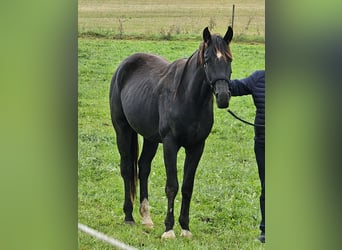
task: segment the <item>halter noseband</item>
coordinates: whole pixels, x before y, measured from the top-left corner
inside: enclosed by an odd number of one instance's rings
[[[210,81],[207,76],[207,79],[211,88],[213,89],[216,82],[220,80],[228,82],[227,83],[229,87],[229,79],[225,78],[218,78],[214,80]]]

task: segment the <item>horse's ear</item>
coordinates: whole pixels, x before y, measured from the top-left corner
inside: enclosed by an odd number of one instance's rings
[[[228,44],[229,44],[233,37],[233,30],[231,26],[229,26],[227,31],[224,37],[224,39],[227,43]]]
[[[203,31],[203,40],[206,44],[207,43],[211,40],[211,35],[209,30],[207,26]]]

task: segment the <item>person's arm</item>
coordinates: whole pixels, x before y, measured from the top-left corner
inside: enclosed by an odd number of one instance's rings
[[[253,87],[256,83],[257,79],[257,72],[254,72],[254,73],[247,77],[242,79],[235,79],[230,81],[229,86],[232,96],[239,96],[252,94],[253,88]]]
[[[239,96],[251,94],[251,92],[246,83],[245,79],[239,80],[240,79],[235,79],[230,82],[229,86],[232,96]]]

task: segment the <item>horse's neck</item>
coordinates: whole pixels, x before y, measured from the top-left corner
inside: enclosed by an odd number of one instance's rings
[[[204,70],[198,63],[198,52],[191,57],[185,65],[182,77],[180,84],[181,90],[179,94],[183,95],[185,99],[197,105],[209,101],[212,95],[211,89],[210,88],[206,81]]]

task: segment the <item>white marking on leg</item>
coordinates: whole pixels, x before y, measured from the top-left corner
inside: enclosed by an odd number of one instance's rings
[[[182,229],[181,232],[180,236],[187,238],[192,238],[193,234],[188,230],[186,230]]]
[[[150,215],[150,209],[149,204],[147,199],[144,199],[140,206],[140,207],[139,211],[142,217],[142,225],[143,225],[149,228],[153,228],[154,225]]]
[[[164,234],[160,237],[163,239],[175,239],[176,237],[175,232],[174,234],[174,230],[169,230],[169,231],[162,233]]]

